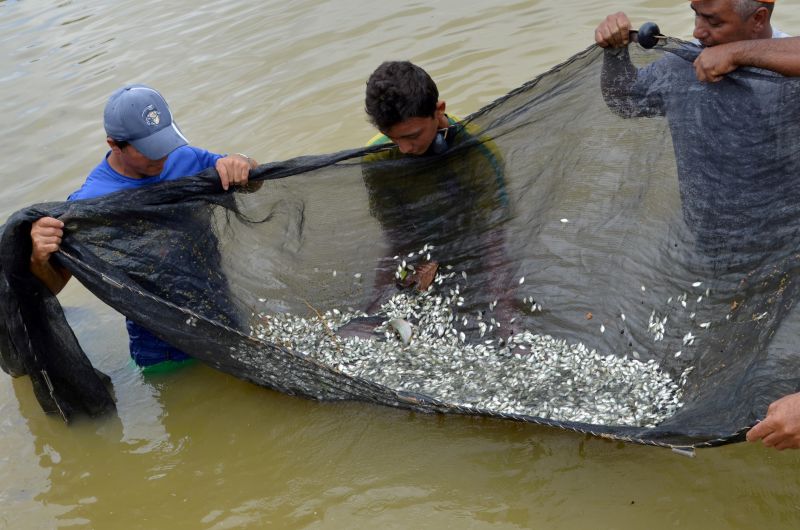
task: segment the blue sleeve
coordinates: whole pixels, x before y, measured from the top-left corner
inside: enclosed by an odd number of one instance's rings
[[[105,158],[104,161],[99,164],[90,172],[82,186],[66,199],[70,201],[93,198],[115,192],[124,187],[124,183],[120,181],[111,173]]]
[[[183,146],[172,152],[169,156],[162,172],[160,176],[160,180],[173,180],[196,174],[210,168],[214,168],[216,162],[223,156],[192,146]]]
[[[197,157],[198,162],[200,166],[204,169],[210,168],[214,167],[217,161],[218,160],[225,157],[225,155],[218,154],[210,152],[204,149],[192,146],[191,148]]]
[[[85,191],[84,189],[85,185],[79,189],[70,194],[67,198],[67,201],[72,201],[84,199],[89,197],[86,196]]]

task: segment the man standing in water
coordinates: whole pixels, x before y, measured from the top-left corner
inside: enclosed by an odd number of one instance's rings
[[[223,189],[227,189],[231,184],[239,186],[247,184],[249,171],[258,164],[244,155],[224,156],[191,146],[175,124],[169,107],[159,92],[145,85],[128,85],[114,92],[108,100],[104,113],[104,125],[110,149],[103,160],[88,176],[82,187],[71,195],[68,200],[90,199],[122,190],[130,190],[191,175],[212,167],[218,171]],[[53,262],[50,257],[59,250],[63,234],[64,222],[51,217],[44,217],[33,223],[31,231],[32,247],[30,270],[38,278],[55,294],[59,293],[71,277],[70,273]],[[139,366],[149,366],[168,360],[179,361],[187,359],[187,355],[159,339],[133,321],[126,320],[130,341],[130,354]]]
[[[479,171],[469,174],[461,168],[442,171],[444,164],[437,169],[407,174],[397,165],[384,172],[369,164],[365,167],[364,180],[369,193],[371,211],[380,222],[393,247],[392,254],[404,254],[417,248],[405,248],[409,244],[415,245],[420,241],[408,241],[421,237],[431,244],[440,243],[434,239],[450,229],[457,229],[459,223],[440,226],[450,205],[470,208],[475,199],[467,196],[474,190],[476,196],[484,196],[482,209],[488,211],[496,201],[505,201],[505,189],[501,159],[492,146],[481,144]],[[413,157],[430,157],[443,154],[472,137],[460,120],[445,114],[446,102],[440,99],[438,88],[428,73],[420,67],[408,61],[388,61],[381,64],[371,75],[367,83],[365,108],[370,121],[380,132],[368,142],[368,146],[394,143],[397,147],[368,157],[370,163]],[[416,272],[424,289],[434,277],[435,266],[425,263]],[[432,203],[438,203],[439,208],[432,208]],[[442,200],[430,200],[440,195]],[[492,188],[484,187],[488,181]]]
[[[774,0],[692,0],[690,4],[695,16],[694,37],[703,48],[690,66],[679,56],[666,56],[639,70],[631,62],[627,49],[630,39],[631,23],[624,13],[609,15],[595,30],[596,43],[606,49],[602,75],[603,96],[610,108],[623,117],[667,116],[672,133],[686,222],[701,235],[712,233],[727,223],[752,222],[753,216],[741,214],[772,189],[783,189],[787,181],[785,174],[767,175],[741,169],[753,167],[753,160],[773,159],[764,149],[765,144],[776,149],[779,141],[774,135],[787,133],[771,130],[755,107],[774,113],[796,105],[796,99],[785,100],[768,82],[739,102],[714,98],[696,88],[699,82],[719,82],[728,74],[741,67],[752,67],[770,70],[785,76],[800,76],[800,38],[791,38],[771,26]],[[783,397],[770,405],[766,418],[747,433],[747,441],[763,440],[764,445],[779,449],[800,448],[800,392]],[[720,125],[719,115],[737,116],[742,124],[741,132]],[[797,201],[787,193],[789,212]],[[779,204],[773,204],[773,212],[785,209]],[[774,140],[768,142],[752,141],[763,137]],[[720,185],[719,175],[726,175]],[[759,104],[753,105],[756,96]]]
[[[785,38],[789,35],[771,26],[771,17],[774,7],[774,0],[691,0],[691,7],[695,14],[695,29],[693,34],[698,43],[704,47],[694,64],[697,79],[701,81],[717,82],[724,76],[740,67],[753,67],[771,70],[786,76],[799,76],[800,72],[797,55],[800,50],[800,38],[790,38],[785,41],[771,40]],[[628,60],[621,65],[629,72],[632,67],[626,52],[630,39],[631,24],[626,14],[619,12],[607,17],[598,27],[595,32],[596,43],[611,53],[606,55],[605,68],[613,68],[614,64],[607,60],[613,56]]]
[[[426,70],[408,61],[389,61],[381,64],[368,78],[364,107],[371,122],[380,132],[367,145],[387,145],[387,149],[368,156],[364,165],[364,181],[369,194],[371,212],[380,223],[391,247],[392,254],[405,255],[429,244],[436,248],[435,254],[473,273],[492,270],[495,280],[488,288],[501,301],[505,290],[503,222],[509,217],[502,158],[491,140],[481,137],[476,127],[446,114],[446,102],[439,98],[438,88]],[[424,263],[417,267],[414,278],[419,288],[426,288],[435,275],[435,263]],[[376,280],[379,290],[392,283],[393,268],[388,266]],[[381,295],[369,309],[375,310]]]

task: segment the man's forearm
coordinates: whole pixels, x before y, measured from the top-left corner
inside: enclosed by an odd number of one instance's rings
[[[739,66],[745,67],[750,66],[770,70],[785,76],[795,77],[800,76],[800,37],[761,39],[735,42],[729,44],[732,48],[735,63]]]
[[[71,273],[65,269],[54,265],[49,261],[42,263],[38,263],[32,259],[30,265],[30,270],[32,274],[45,284],[54,295],[59,293],[64,287],[71,277]]]

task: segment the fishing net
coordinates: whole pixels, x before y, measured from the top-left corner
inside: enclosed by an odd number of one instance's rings
[[[179,349],[226,373],[288,394],[323,400],[357,400],[420,411],[494,417],[547,425],[645,444],[688,447],[713,446],[738,440],[776,398],[800,389],[797,351],[797,242],[800,211],[799,82],[762,71],[741,70],[712,85],[696,82],[691,62],[699,49],[673,39],[655,51],[630,47],[630,60],[643,70],[632,85],[627,55],[590,48],[450,128],[444,154],[403,158],[389,145],[265,164],[252,172],[250,188],[223,192],[213,171],[147,188],[77,202],[40,204],[16,213],[4,226],[2,241],[0,356],[6,373],[30,376],[42,408],[70,418],[77,413],[99,414],[114,409],[111,393],[86,357],[64,318],[58,302],[28,271],[31,222],[44,214],[59,217],[66,225],[62,251],[53,257],[100,299]]]

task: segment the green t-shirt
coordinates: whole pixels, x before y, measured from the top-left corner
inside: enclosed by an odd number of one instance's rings
[[[396,252],[401,253],[417,250],[427,243],[440,247],[448,247],[445,251],[449,260],[459,248],[470,248],[469,240],[479,240],[502,224],[508,214],[502,157],[491,139],[481,136],[476,127],[448,116],[450,124],[445,137],[448,147],[444,153],[418,156],[402,154],[384,134],[377,134],[368,145],[387,145],[385,149],[366,155],[363,162],[363,178],[368,191],[371,213],[378,220]]]

